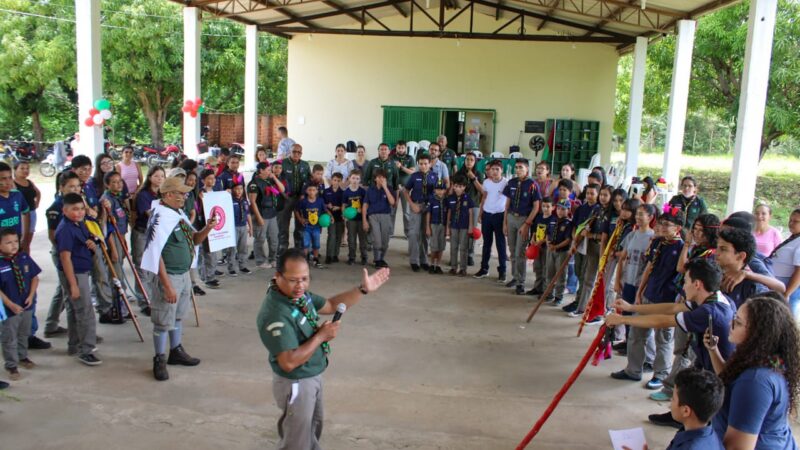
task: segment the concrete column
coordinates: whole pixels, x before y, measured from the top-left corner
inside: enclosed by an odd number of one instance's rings
[[[244,108],[244,139],[246,168],[249,170],[255,170],[255,158],[256,146],[258,142],[258,33],[256,25],[246,25],[246,50],[245,83]]]
[[[629,180],[637,174],[643,109],[643,102],[648,39],[645,37],[637,37],[634,49],[634,59],[631,83],[631,88],[627,131],[626,152],[626,164],[625,177]]]
[[[727,209],[728,214],[738,211],[751,211],[754,202],[760,146],[762,136],[772,48],[777,6],[778,0],[751,0],[748,24],[748,32],[740,94],[734,155]]]
[[[102,127],[96,126],[86,126],[84,122],[94,105],[94,101],[102,98],[101,45],[100,0],[75,0],[77,76],[78,104],[79,108],[78,117],[80,137],[80,142],[73,154],[83,154],[92,158],[96,155],[103,152],[103,134]]]
[[[690,20],[679,20],[677,27],[677,43],[675,53],[667,124],[666,141],[662,172],[668,184],[676,190],[679,183],[679,176],[686,118],[694,38],[696,26],[696,21]]]
[[[184,100],[194,100],[201,97],[201,75],[200,47],[201,43],[200,36],[202,26],[199,20],[199,9],[195,7],[185,7],[183,11],[184,25]],[[198,113],[198,118],[192,118],[189,114],[183,113],[183,151],[190,158],[195,158],[197,154],[197,146],[200,136],[201,121]]]

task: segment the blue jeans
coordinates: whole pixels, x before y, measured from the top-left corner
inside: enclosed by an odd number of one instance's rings
[[[483,247],[481,265],[481,270],[488,272],[489,266],[489,260],[491,256],[491,249],[494,238],[496,242],[499,263],[498,268],[498,274],[506,274],[506,263],[507,259],[506,248],[506,237],[503,232],[504,213],[492,213],[482,212],[482,217],[481,229],[483,237]]]
[[[312,225],[306,225],[303,230],[303,245],[305,249],[309,249],[318,250],[320,246],[321,227]]]

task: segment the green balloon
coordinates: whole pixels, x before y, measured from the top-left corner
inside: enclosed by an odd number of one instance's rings
[[[198,108],[198,112],[203,113],[205,112],[205,106],[204,104],[202,105]]]
[[[111,105],[109,101],[105,99],[100,99],[96,101],[95,101],[94,105],[96,109],[101,110],[109,109]]]
[[[330,226],[331,220],[331,216],[326,213],[320,216],[317,224],[324,228]]]
[[[346,219],[350,220],[354,219],[357,215],[357,209],[352,207],[348,207],[343,211],[343,215]]]

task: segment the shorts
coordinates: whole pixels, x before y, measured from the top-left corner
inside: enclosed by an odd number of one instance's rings
[[[191,300],[191,293],[192,285],[190,276],[188,271],[182,274],[168,274],[171,284],[176,293],[177,297],[176,303],[167,303],[163,295],[163,289],[157,276],[153,277],[152,282],[155,288],[153,290],[154,294],[151,299],[151,319],[154,331],[168,331],[176,328],[176,320],[181,320],[188,310]]]
[[[440,252],[444,251],[446,244],[445,230],[445,226],[441,224],[431,224],[431,234],[429,243],[429,247],[431,252]]]
[[[320,246],[321,227],[317,226],[310,225],[306,225],[303,230],[303,248],[308,249],[318,250]]]

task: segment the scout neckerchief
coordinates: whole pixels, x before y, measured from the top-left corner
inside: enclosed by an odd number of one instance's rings
[[[104,194],[110,197],[115,201],[116,201],[119,208],[113,208],[114,205],[112,205],[113,210],[114,209],[123,209],[127,217],[128,213],[128,212],[125,206],[125,202],[123,202],[123,194],[121,191],[119,194],[115,194],[109,190],[105,190]]]
[[[428,172],[421,172],[422,176],[422,192],[423,200],[428,197],[427,189],[428,181],[428,175],[430,171]]]
[[[293,181],[292,186],[293,190],[293,194],[297,194],[298,187],[301,188],[300,183],[300,166],[301,160],[296,163],[294,163],[290,158],[289,163],[293,166],[292,177]]]
[[[301,298],[291,299],[287,297],[289,303],[301,312],[306,318],[314,333],[318,331],[319,327],[318,322],[319,316],[308,294],[306,294]],[[325,355],[330,353],[330,346],[328,342],[324,342],[320,345]],[[280,293],[275,278],[271,282],[270,289],[273,289]]]
[[[653,258],[650,260],[655,264],[659,259],[660,255],[663,248],[677,241],[681,240],[679,236],[675,236],[668,238],[661,238],[653,251]]]
[[[522,190],[523,184],[528,178],[527,177],[521,180],[517,177],[517,190],[515,194],[514,204],[513,211],[518,213],[519,211],[519,204]]]
[[[21,268],[20,267],[17,260],[19,255],[19,252],[11,256],[0,256],[3,260],[9,262],[11,266],[20,295],[24,295],[25,291],[25,283]]]
[[[434,200],[438,202],[440,207],[439,208],[439,224],[443,224],[442,225],[446,224],[444,201],[446,199],[434,196]]]
[[[458,221],[460,218],[460,213],[462,200],[463,198],[466,194],[462,194],[462,196],[456,196],[456,205],[455,212],[451,221],[451,225],[457,225]]]
[[[689,208],[698,198],[697,194],[688,199],[682,194],[679,194],[681,206],[680,207],[684,214],[684,220],[683,226],[686,226],[688,219],[688,214]]]
[[[179,222],[179,226],[184,235],[191,254],[193,260],[195,255],[194,253],[195,249],[193,239],[193,232],[191,228],[184,220],[180,219]],[[172,208],[167,205],[161,200],[160,204],[168,208]]]

